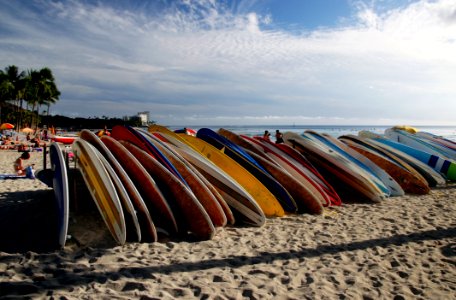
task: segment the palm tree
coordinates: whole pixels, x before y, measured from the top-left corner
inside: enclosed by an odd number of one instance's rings
[[[24,88],[24,84],[25,72],[19,72],[18,66],[11,65],[7,67],[6,66],[5,71],[0,70],[0,109],[7,100],[16,100],[18,105],[20,100],[20,106],[18,106],[18,111],[20,110],[19,107],[22,108],[22,103]]]
[[[56,86],[54,77],[51,70],[46,67],[38,71],[34,70],[29,70],[26,83],[25,93],[25,97],[28,103],[31,107],[32,112],[37,111],[37,118],[39,113],[39,107],[42,105],[48,105],[48,112],[49,110],[49,106],[54,103],[59,99],[60,93]]]
[[[4,70],[0,70],[0,123],[2,123],[2,109],[7,100],[10,99],[10,90],[11,86],[7,79],[7,75],[2,71]]]
[[[47,105],[47,107],[46,114],[49,115],[50,106],[51,104],[55,104],[59,99],[59,97],[61,94],[56,85],[55,82],[51,82],[50,84],[51,90],[50,88],[50,93],[47,98],[47,100],[45,100],[43,104]]]

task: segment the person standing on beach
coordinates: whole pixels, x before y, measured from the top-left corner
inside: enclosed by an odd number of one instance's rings
[[[28,152],[23,152],[19,158],[14,162],[14,169],[17,175],[25,175],[26,171],[26,167],[24,167],[23,162],[24,160],[28,160],[30,157],[30,153]]]
[[[270,140],[270,134],[268,130],[265,130],[263,137],[263,139]]]
[[[42,139],[44,140],[48,140],[48,133],[47,129],[44,129],[42,133]]]
[[[278,130],[276,130],[275,139],[276,137],[276,144],[283,143],[284,143],[283,136],[283,134]]]

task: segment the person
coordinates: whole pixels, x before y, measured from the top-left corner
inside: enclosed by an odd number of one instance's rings
[[[104,135],[110,136],[111,135],[107,128],[107,126],[105,126],[104,129],[101,130],[96,134],[100,137]]]
[[[13,149],[15,148],[15,144],[12,140],[10,136],[7,136],[2,138],[1,149],[5,149],[5,150],[9,149]]]
[[[269,140],[270,140],[270,135],[271,135],[268,130],[265,130],[263,137],[264,139]]]
[[[47,129],[44,129],[42,133],[42,139],[44,140],[48,140],[48,133]]]
[[[107,126],[106,125],[104,126],[103,135],[111,136],[109,135],[111,135],[109,131],[108,130]]]
[[[41,141],[38,134],[34,136],[35,137],[31,139],[30,142],[33,143],[33,147],[37,148],[41,146]]]
[[[19,158],[18,157],[14,163],[14,169],[17,175],[26,175],[26,168],[28,168],[24,166],[24,160],[28,160],[30,157],[30,153],[28,152],[23,152]]]
[[[278,130],[276,130],[275,139],[276,137],[276,144],[283,143],[284,143],[283,136],[283,134]]]

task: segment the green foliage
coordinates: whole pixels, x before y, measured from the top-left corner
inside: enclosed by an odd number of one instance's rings
[[[53,116],[41,116],[41,122],[40,127],[43,127],[43,125],[63,128],[69,131],[78,131],[84,129],[101,129],[105,127],[110,128],[116,125],[126,125],[138,127],[142,125],[139,117],[131,117],[127,120],[118,118],[109,118],[105,116],[100,118],[96,117],[92,118],[72,118],[64,116],[58,115]]]
[[[0,71],[0,122],[6,120],[11,123],[13,122],[22,127],[23,123],[36,124],[39,122],[39,109],[41,105],[45,105],[49,106],[59,100],[60,92],[55,83],[55,79],[50,69],[45,67],[40,70],[28,70],[26,75],[25,71],[19,72],[18,66],[11,65]],[[3,108],[9,104],[14,104],[15,112],[12,116],[10,108],[4,113]],[[23,109],[23,102],[26,101],[27,107],[31,107],[31,114],[26,110]]]
[[[127,119],[113,118],[109,118],[106,116],[90,118],[72,118],[64,116],[51,116],[48,114],[50,105],[54,104],[58,101],[61,94],[57,87],[51,69],[45,67],[39,70],[35,70],[31,69],[26,72],[20,72],[17,66],[11,65],[0,71],[0,123],[7,122],[17,125],[18,127],[51,126],[64,128],[71,131],[75,131],[86,128],[89,129],[95,129],[107,127],[111,128],[116,125],[120,125],[141,126],[141,119],[135,116]],[[39,115],[39,111],[42,104],[47,106],[46,115]],[[23,102],[26,104],[24,109]]]

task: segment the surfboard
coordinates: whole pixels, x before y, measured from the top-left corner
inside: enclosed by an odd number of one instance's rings
[[[147,131],[152,134],[153,134],[158,138],[165,142],[169,142],[167,138],[165,137],[172,137],[172,139],[176,139],[184,143],[186,142],[180,137],[182,136],[164,126],[156,124],[149,126]],[[157,133],[163,133],[165,136],[158,134],[157,136]],[[193,146],[189,145],[187,146],[191,147]]]
[[[384,170],[382,169],[368,158],[351,148],[346,145],[339,140],[327,134],[322,134],[323,137],[347,153],[355,159],[364,165],[376,176],[377,176],[390,191],[390,196],[402,196],[406,193],[404,191],[397,181],[392,177]]]
[[[293,213],[297,211],[297,206],[295,201],[285,188],[266,171],[256,162],[254,163],[251,161],[255,161],[251,156],[245,153],[245,154],[239,151],[239,147],[211,130],[205,128],[198,130],[197,137],[202,140],[211,145],[212,147],[221,151],[241,166],[255,177],[273,194],[285,211]]]
[[[370,159],[373,162],[383,169],[398,182],[406,193],[421,194],[428,194],[430,190],[426,180],[418,173],[410,171],[411,170],[403,166],[404,162],[401,164],[397,163],[397,157],[395,160],[391,159],[391,155],[385,155],[384,152],[374,147],[369,147],[369,145],[364,143],[357,143],[357,137],[347,135],[339,137],[340,140],[356,151]]]
[[[133,182],[125,170],[111,152],[101,140],[101,139],[92,132],[88,130],[82,130],[80,134],[81,138],[87,141],[97,149],[106,159],[110,164],[119,178],[129,197],[134,209],[140,228],[141,241],[146,242],[155,242],[158,238],[156,229],[144,200]],[[128,232],[127,237],[128,239]]]
[[[278,182],[282,184],[293,197],[298,206],[298,212],[303,213],[305,212],[313,214],[322,214],[323,212],[322,198],[320,193],[310,184],[306,185],[296,179],[296,178],[281,167],[252,152],[251,153],[247,152],[271,174]]]
[[[139,222],[135,210],[128,194],[122,182],[119,177],[105,157],[97,151],[95,151],[100,160],[107,171],[113,183],[118,195],[121,202],[122,208],[124,215],[126,226],[126,241],[137,242],[141,242],[141,232]]]
[[[407,131],[407,132],[415,134],[416,133],[419,131],[417,128],[411,126],[403,125],[396,125],[398,126],[394,126],[393,129]]]
[[[288,146],[284,144],[276,144],[259,137],[257,138],[251,138],[243,135],[243,139],[250,141],[263,149],[268,157],[274,162],[286,170],[291,175],[309,189],[310,189],[315,196],[319,198],[320,203],[324,206],[328,206],[331,204],[333,196],[327,193],[329,189],[325,189],[325,183],[319,177],[315,176],[315,173],[302,165],[280,149],[279,146]],[[292,197],[296,200],[294,196]]]
[[[254,143],[253,144],[249,137],[247,138],[249,139],[243,138],[247,136],[240,135],[223,128],[218,129],[218,133],[244,149],[244,150],[248,150],[259,155],[264,158],[269,158],[265,154],[263,148]]]
[[[355,157],[340,147],[340,145],[334,143],[326,137],[314,131],[310,130],[306,130],[303,135],[308,138],[313,139],[318,142],[323,144],[331,149],[336,152],[347,160],[345,163],[353,164],[353,168],[359,168],[358,172],[368,180],[374,183],[380,191],[381,190],[386,196],[390,196],[391,191],[379,177],[375,174],[371,168]]]
[[[378,140],[383,143],[391,146],[403,152],[408,154],[426,164],[438,172],[442,174],[449,180],[456,181],[456,161],[449,159],[433,154],[408,146],[405,144],[395,142],[388,140]]]
[[[210,240],[215,233],[215,229],[211,221],[209,216],[203,207],[196,198],[189,188],[185,185],[165,167],[154,158],[146,152],[133,144],[129,142],[121,140],[120,143],[126,147],[138,160],[157,182],[161,190],[164,192],[178,223],[179,233],[186,233],[189,231],[200,240]]]
[[[432,141],[448,148],[454,151],[456,151],[456,142],[431,133],[421,131],[416,133],[416,136]]]
[[[168,144],[177,152],[200,171],[200,172],[218,191],[229,206],[234,216],[235,224],[242,224],[259,227],[264,225],[265,221],[265,215],[260,207],[251,194],[233,178],[194,148],[189,145],[180,137],[171,132],[171,136],[167,132],[165,128],[159,128],[160,132],[151,132],[156,136]]]
[[[66,165],[62,151],[57,143],[53,142],[50,146],[49,150],[51,170],[52,170],[52,185],[56,202],[58,215],[58,243],[61,248],[64,248],[68,231],[69,213],[69,190],[68,175]]]
[[[264,143],[260,140],[247,137],[244,137],[245,140],[262,148],[268,159],[266,159],[253,152],[249,154],[256,159],[273,176],[289,191],[298,206],[298,211],[304,211],[305,206],[311,205],[312,203],[311,199],[315,199],[322,205],[329,205],[330,202],[329,197],[319,184],[312,179],[305,171],[299,167],[299,164],[290,162],[291,158],[274,145],[266,143]],[[295,181],[297,181],[306,191],[297,192],[292,190],[292,187],[286,187]],[[281,172],[281,169],[287,173],[282,176],[278,176],[277,172]],[[290,175],[291,179],[284,179]],[[321,212],[313,212],[317,214]]]
[[[71,145],[77,138],[77,136],[61,136],[53,135],[55,136],[51,136],[51,140],[54,142],[63,143],[61,144]]]
[[[84,140],[78,139],[72,143],[72,148],[77,160],[77,165],[81,172],[87,187],[94,200],[97,207],[101,215],[111,234],[118,244],[123,245],[126,241],[126,226],[123,212],[120,200],[114,185],[106,169],[103,165],[96,153],[97,150]]]
[[[381,142],[380,139],[370,139],[369,142],[393,154],[401,159],[411,166],[425,178],[428,183],[429,187],[442,186],[446,184],[445,178],[432,168],[426,164],[411,156],[407,154],[402,151],[398,150],[393,147]]]
[[[235,152],[249,162],[261,170],[267,172],[260,164],[245,151],[240,147],[228,139],[208,128],[202,128],[197,131],[196,136],[215,146],[215,147],[219,149],[222,147],[228,147],[231,151]],[[221,145],[219,147],[218,143]]]
[[[388,140],[384,135],[380,135],[369,131],[359,131],[358,136],[362,138],[371,145],[373,145],[382,149],[387,152],[392,154],[396,157],[400,158],[400,160],[405,161],[407,166],[411,166],[414,171],[420,174],[428,183],[429,187],[442,186],[446,184],[445,178],[436,171],[426,164],[415,158],[395,148],[385,144],[380,141],[384,140]]]
[[[133,144],[145,151],[151,155],[155,158],[173,174],[179,179],[186,185],[188,186],[185,180],[170,161],[152,144],[142,135],[135,129],[133,127],[117,125],[112,128],[111,138],[112,137],[117,140],[123,140],[128,141]]]
[[[109,136],[103,136],[99,138],[108,148],[124,169],[133,182],[143,198],[158,233],[162,233],[168,235],[174,235],[178,230],[176,220],[172,211],[169,205],[152,176],[148,173],[138,160],[118,141]]]
[[[378,138],[382,138],[382,137],[373,133],[366,131],[359,131],[358,136],[352,135],[343,136],[352,140],[358,144],[360,144],[365,147],[382,155],[401,167],[412,173],[419,178],[425,182],[427,182],[425,178],[412,166],[404,160],[398,156],[387,150],[381,147],[373,141]]]
[[[201,174],[189,163],[177,153],[165,145],[156,138],[141,131],[138,131],[145,135],[150,141],[155,146],[165,155],[183,177],[188,184],[191,190],[194,194],[196,198],[201,204],[208,214],[215,227],[224,227],[227,223],[227,218],[221,206],[215,196],[203,180]]]
[[[362,199],[374,202],[380,202],[384,200],[386,196],[374,183],[363,176],[361,169],[339,154],[325,145],[304,137],[292,132],[285,132],[283,136],[286,143],[290,145],[305,154],[308,159],[310,159],[313,165],[319,168],[319,170],[333,186],[341,197],[343,201],[352,200]]]
[[[302,166],[303,170],[316,182],[320,185],[321,188],[325,191],[329,198],[330,204],[322,204],[324,205],[341,206],[342,202],[338,194],[334,189],[311,163],[305,156],[298,151],[287,144],[283,143],[277,144],[267,140],[261,138],[257,138],[262,142],[270,145],[275,147],[279,149],[288,155],[292,160],[289,161],[296,166]]]
[[[385,132],[385,136],[389,139],[393,141],[398,142],[422,151],[438,156],[448,159],[456,160],[456,151],[429,140],[427,141],[419,138],[419,137],[407,132],[402,130],[387,129]]]
[[[206,157],[229,175],[241,185],[242,185],[247,192],[254,198],[256,202],[261,208],[266,217],[280,217],[285,215],[284,209],[273,194],[267,189],[261,181],[260,181],[252,174],[242,166],[232,159],[210,144],[201,139],[192,136],[182,135],[181,138],[198,149],[201,154]],[[293,211],[294,213],[296,210],[296,205]]]

